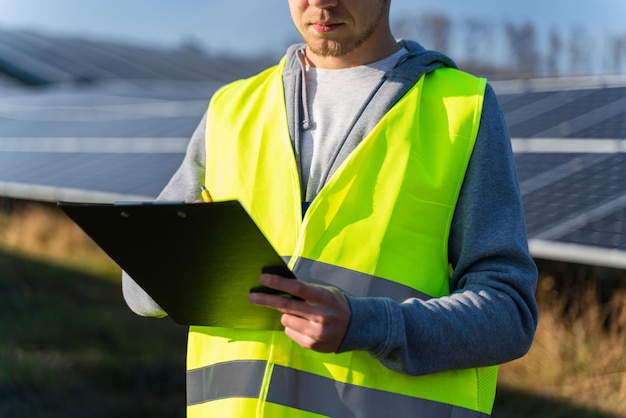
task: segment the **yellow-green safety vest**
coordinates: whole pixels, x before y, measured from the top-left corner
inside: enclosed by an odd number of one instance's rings
[[[284,61],[254,77],[231,84],[216,93],[209,104],[206,131],[206,184],[215,200],[239,200],[298,277],[304,281],[331,284],[357,297],[390,297],[400,302],[413,298],[428,299],[449,295],[448,237],[455,207],[478,130],[486,81],[453,69],[439,69],[422,77],[378,123],[327,182],[303,217],[299,173],[290,138],[282,79]],[[189,417],[268,417],[273,418],[414,416],[419,417],[478,417],[490,415],[495,395],[497,366],[451,371],[422,376],[411,376],[386,369],[365,350],[326,355],[302,348],[280,331],[244,330],[193,326],[189,331],[187,366],[187,412]]]

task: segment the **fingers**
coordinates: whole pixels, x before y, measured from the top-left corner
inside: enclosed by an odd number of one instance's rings
[[[316,351],[326,353],[331,353],[335,351],[333,348],[329,347],[327,348],[325,343],[323,341],[315,339],[311,337],[306,334],[299,332],[291,328],[285,327],[285,334],[296,343],[302,347]]]
[[[285,292],[302,299],[302,300],[281,296],[259,293],[250,293],[249,300],[253,303],[270,307],[275,309],[282,313],[281,322],[285,328],[285,332],[290,338],[303,347],[322,352],[335,352],[342,342],[350,320],[351,314],[350,307],[343,293],[336,288],[310,284],[295,280],[273,275],[265,274],[261,276],[261,283],[270,288]]]
[[[262,284],[270,288],[282,291],[305,300],[310,304],[324,304],[329,302],[335,297],[333,294],[328,292],[326,287],[302,282],[298,280],[288,279],[280,276],[269,274],[262,274],[260,280]]]
[[[281,319],[281,323],[285,328],[285,334],[302,347],[314,350],[320,352],[335,352],[339,347],[345,332],[339,325],[341,322],[334,319],[322,318],[320,322],[313,320],[309,320],[295,315],[284,314]]]
[[[314,314],[315,306],[308,303],[298,298],[293,298],[285,295],[260,292],[254,292],[249,294],[248,300],[252,303],[273,308],[281,312],[281,313],[306,317]]]

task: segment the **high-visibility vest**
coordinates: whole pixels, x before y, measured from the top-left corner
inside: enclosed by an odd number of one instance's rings
[[[410,298],[429,299],[448,295],[451,270],[447,257],[449,232],[456,203],[478,131],[486,81],[452,69],[440,69],[422,77],[367,135],[324,186],[303,217],[299,173],[290,140],[282,79],[284,62],[252,78],[232,83],[216,93],[209,104],[206,131],[206,184],[215,200],[239,199],[280,255],[290,259],[290,266],[301,280],[333,285],[356,297],[389,297],[401,302]],[[188,417],[382,417],[477,417],[490,415],[494,399],[497,374],[497,366],[412,376],[389,370],[364,350],[329,355],[302,348],[280,331],[245,330],[191,326],[188,340],[187,375]]]

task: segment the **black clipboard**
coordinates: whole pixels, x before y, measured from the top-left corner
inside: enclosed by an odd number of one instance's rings
[[[267,291],[259,284],[259,276],[263,270],[289,277],[293,277],[286,265],[238,201],[193,204],[157,202],[102,204],[59,202],[58,206],[159,304],[177,324],[249,329],[282,330],[279,311],[251,304],[248,300],[249,291]]]

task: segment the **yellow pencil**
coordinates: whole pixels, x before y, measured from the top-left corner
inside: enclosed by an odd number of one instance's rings
[[[207,188],[205,186],[201,186],[200,191],[201,196],[203,201],[207,203],[213,201],[212,197],[209,192]]]

